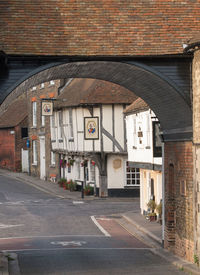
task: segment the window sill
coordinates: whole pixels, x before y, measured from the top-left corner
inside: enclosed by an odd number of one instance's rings
[[[55,168],[57,166],[55,164],[51,164],[50,166],[49,164],[49,168]]]
[[[140,185],[125,185],[124,188],[127,189],[136,189],[140,188]]]
[[[32,163],[32,166],[37,166],[37,163]]]

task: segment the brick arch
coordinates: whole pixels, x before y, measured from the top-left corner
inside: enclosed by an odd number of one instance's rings
[[[160,121],[164,136],[166,140],[174,140],[175,135],[177,140],[182,140],[191,139],[192,133],[192,109],[173,83],[169,82],[168,80],[157,74],[148,66],[143,67],[137,64],[129,64],[120,62],[100,61],[88,61],[86,62],[78,62],[66,63],[58,65],[48,65],[48,67],[41,67],[25,77],[17,87],[12,87],[12,89],[2,105],[7,104],[20,94],[24,92],[31,87],[47,81],[65,78],[91,78],[109,81],[122,86],[133,92],[147,102],[150,107],[158,117]]]

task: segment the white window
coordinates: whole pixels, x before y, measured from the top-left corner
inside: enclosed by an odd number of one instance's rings
[[[44,88],[44,83],[41,83],[40,87],[41,89]]]
[[[41,118],[41,124],[43,128],[45,125],[45,116],[42,115]]]
[[[36,127],[37,125],[37,102],[35,101],[33,102],[32,103],[32,119],[33,119],[32,123],[33,127]]]
[[[55,85],[55,81],[51,80],[50,83],[51,87],[53,85]]]
[[[146,114],[146,146],[149,147],[150,147],[150,114]]]
[[[72,110],[70,107],[69,112],[69,134],[70,138],[73,138],[74,137],[73,132],[73,125],[72,114]]]
[[[37,165],[37,141],[35,140],[34,139],[32,145],[33,149],[32,147],[33,151],[33,159],[32,160],[34,165]]]
[[[62,113],[60,110],[58,113],[58,139],[62,140],[61,139],[63,138],[62,132],[63,122],[63,118]]]
[[[126,185],[129,186],[139,186],[140,184],[140,170],[139,168],[131,167],[130,167],[128,162],[126,162]]]
[[[94,166],[90,160],[90,180],[91,182],[95,182],[95,164]]]
[[[51,138],[52,140],[56,140],[56,136],[55,121],[55,115],[54,113],[51,117],[50,122],[51,120]]]
[[[51,151],[51,165],[55,165],[56,163],[55,156],[55,152]]]
[[[36,86],[34,86],[33,88],[32,86],[32,91],[35,91],[36,90]]]
[[[136,147],[137,147],[136,131],[136,119],[137,118],[133,117],[133,146]]]

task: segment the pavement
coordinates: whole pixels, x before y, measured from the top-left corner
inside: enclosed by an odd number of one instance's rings
[[[152,247],[152,252],[158,255],[163,258],[170,263],[176,266],[181,270],[189,274],[200,275],[200,268],[195,265],[176,256],[167,250],[162,247],[162,229],[161,225],[157,222],[151,222],[145,219],[145,217],[138,212],[133,211],[129,211],[119,215],[113,215],[113,218],[122,226],[129,232],[148,244]],[[35,177],[30,176],[25,173],[19,173],[8,171],[9,170],[0,169],[0,175],[4,175],[24,182],[40,190],[49,194],[54,195],[60,198],[73,200],[77,201],[84,200],[100,200],[115,201],[132,200],[135,198],[101,198],[93,196],[85,196],[82,199],[81,192],[71,192],[68,190],[63,190],[63,188],[60,188],[58,184],[52,182],[46,181],[41,180]],[[5,275],[9,274],[8,270],[8,266],[9,256],[0,251],[0,275]]]

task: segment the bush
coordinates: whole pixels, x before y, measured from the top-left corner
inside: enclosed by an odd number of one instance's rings
[[[160,217],[162,214],[162,202],[161,202],[156,206],[156,210]]]
[[[85,185],[84,194],[87,195],[93,195],[94,193],[94,188],[92,186],[88,185],[86,187]]]
[[[76,191],[77,189],[77,184],[71,180],[70,180],[69,184],[68,184],[70,192],[71,191]]]
[[[64,186],[67,182],[68,181],[64,178],[61,178],[58,182],[58,185],[59,183],[60,187],[64,187]]]
[[[147,205],[151,210],[153,213],[156,208],[156,204],[154,200],[150,200],[147,204]]]

